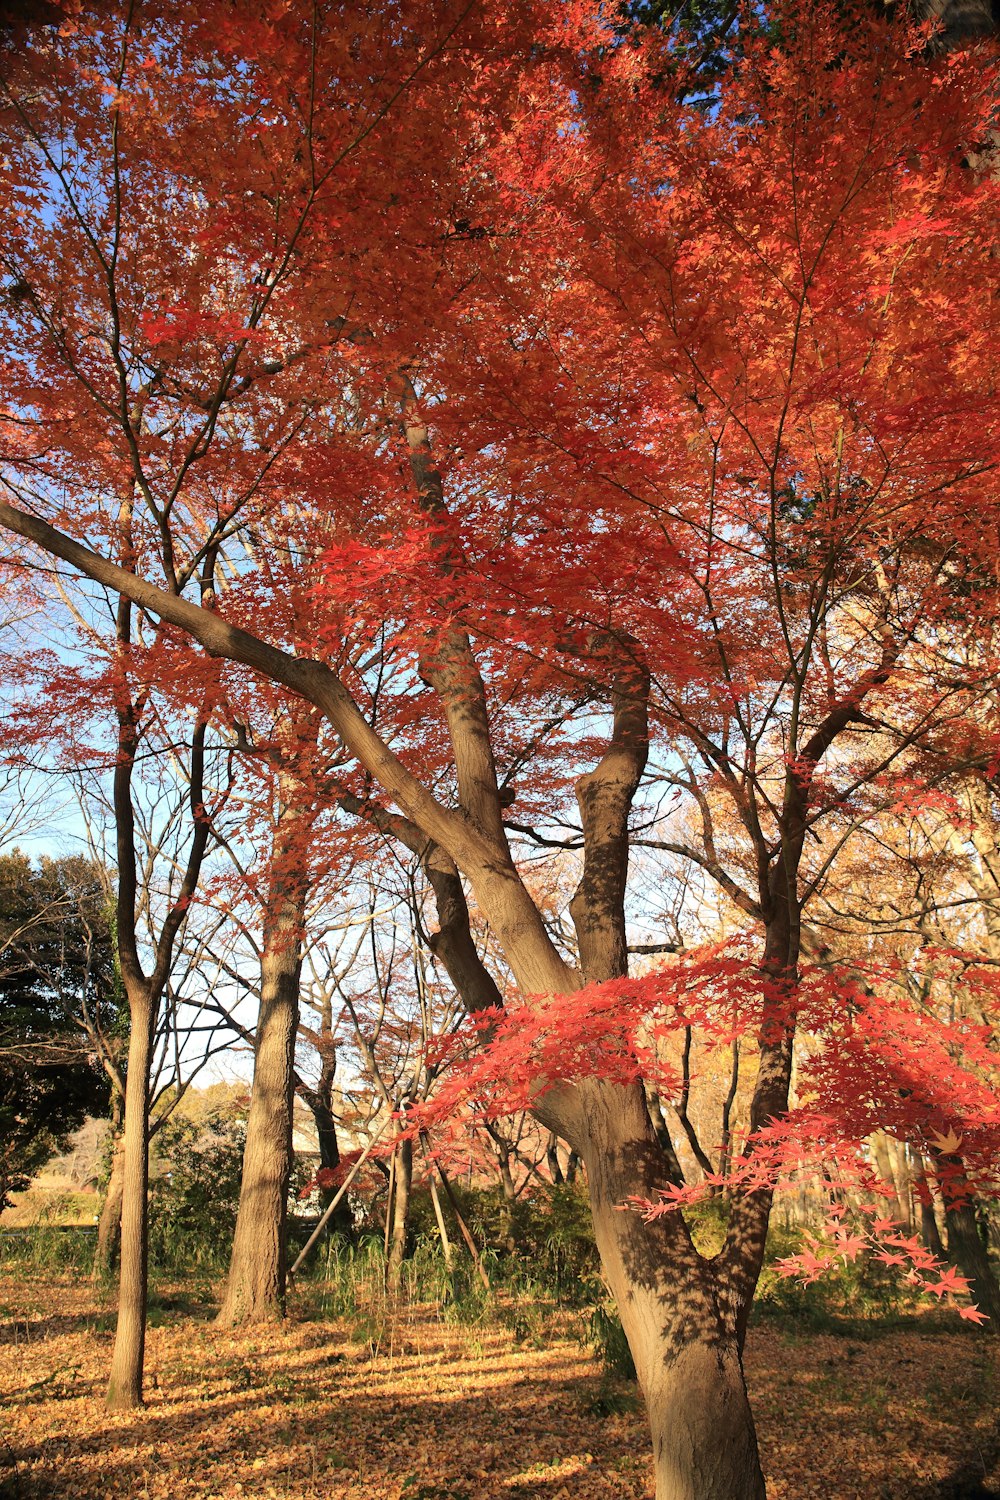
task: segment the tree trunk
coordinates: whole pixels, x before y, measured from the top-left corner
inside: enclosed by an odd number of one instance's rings
[[[965,47],[979,38],[997,35],[997,22],[991,0],[922,0],[917,9],[917,14],[940,23],[941,29],[931,45],[931,50],[936,53],[950,51]]]
[[[146,1321],[148,1262],[148,1094],[154,1020],[154,1007],[149,985],[129,986],[130,1030],[122,1151],[123,1158],[118,1319],[106,1400],[110,1409],[130,1409],[141,1405]]]
[[[498,1172],[502,1194],[502,1214],[501,1221],[505,1247],[508,1254],[513,1255],[517,1252],[517,1239],[515,1231],[514,1206],[517,1198],[516,1188],[510,1168],[509,1158],[505,1152],[497,1158]]]
[[[393,1182],[391,1224],[386,1274],[387,1286],[391,1292],[398,1293],[401,1284],[403,1263],[406,1256],[409,1225],[409,1211],[413,1164],[413,1142],[408,1138],[399,1143],[394,1154],[395,1167]]]
[[[471,1231],[458,1203],[446,1172],[438,1163],[436,1167],[438,1176],[446,1194],[460,1232],[472,1259],[478,1276],[487,1292],[490,1288],[489,1278]]]
[[[209,825],[204,806],[204,775],[207,720],[198,717],[192,735],[187,791],[191,828],[186,862],[155,941],[153,969],[148,977],[141,964],[137,935],[138,882],[132,778],[140,740],[144,695],[133,699],[125,671],[116,682],[117,759],[112,780],[117,862],[116,935],[119,967],[129,1005],[130,1035],[126,1073],[118,1320],[106,1399],[111,1409],[130,1409],[142,1403],[148,1269],[149,1092],[155,1021],[171,968],[175,945],[196,890],[208,842]],[[120,594],[116,615],[116,636],[119,652],[126,656],[131,643],[131,603]],[[126,499],[119,513],[131,555],[131,499]],[[202,585],[207,591],[211,581],[206,574]]]
[[[671,1214],[646,1224],[638,1213],[623,1211],[620,1206],[632,1194],[648,1197],[663,1178],[662,1162],[640,1088],[625,1089],[606,1084],[588,1087],[586,1139],[582,1144],[596,1237],[604,1271],[615,1297],[647,1408],[654,1449],[657,1500],[763,1500],[765,1489],[743,1371],[740,1333],[718,1292],[712,1266],[695,1251],[680,1214]]]
[[[113,1141],[109,1181],[100,1213],[92,1274],[95,1280],[105,1279],[111,1276],[118,1258],[120,1239],[124,1174],[124,1143],[121,1124],[121,1111],[119,1103],[112,1125]]]
[[[308,842],[315,815],[315,807],[290,755],[293,750],[314,750],[319,724],[307,714],[293,726],[288,760],[278,777],[278,806],[270,858],[269,885],[264,915],[259,1019],[255,1039],[254,1074],[244,1153],[239,1206],[228,1275],[218,1321],[224,1327],[279,1320],[285,1312],[287,1202],[292,1161],[292,1135],[295,1045],[298,1027],[303,930],[309,891]]]
[[[904,1215],[904,1222],[909,1230],[913,1230],[915,1222],[913,1183],[911,1169],[906,1146],[891,1136],[887,1136],[886,1140],[893,1167],[893,1178],[896,1188],[897,1200]]]
[[[970,1189],[964,1163],[958,1153],[944,1153],[932,1149],[931,1155],[944,1206],[948,1258],[969,1281],[971,1298],[990,1319],[984,1331],[994,1334],[1000,1333],[1000,1291],[977,1220],[976,1201]]]
[[[880,1176],[892,1193],[892,1207],[897,1222],[904,1228],[911,1228],[908,1199],[904,1195],[893,1164],[889,1140],[883,1131],[876,1131],[870,1138],[877,1168]]]
[[[254,1075],[244,1154],[239,1207],[227,1282],[218,1320],[224,1327],[275,1320],[284,1316],[286,1281],[286,1217],[292,1154],[292,1115],[294,1047],[298,1015],[300,952],[297,928],[282,921],[271,933],[262,961],[261,1005],[255,1043]]]
[[[321,1168],[332,1172],[338,1167],[341,1159],[336,1127],[337,1122],[332,1107],[333,1081],[335,1074],[335,1064],[329,1068],[325,1060],[317,1089],[303,1089],[302,1094],[312,1113],[316,1127]],[[331,1218],[330,1229],[347,1238],[352,1238],[354,1229],[349,1199],[344,1194]],[[319,1193],[321,1210],[325,1211],[335,1194],[336,1188],[324,1188]]]
[[[762,1258],[770,1195],[733,1209],[726,1248],[714,1266],[697,1253],[681,1214],[672,1212],[649,1222],[621,1206],[633,1197],[655,1202],[674,1165],[657,1141],[643,1086],[581,1080],[563,1126],[545,1099],[537,1111],[583,1158],[602,1269],[614,1295],[645,1400],[653,1441],[657,1500],[763,1500],[765,1490],[741,1360],[746,1314]],[[576,783],[584,836],[584,869],[570,908],[576,931],[585,982],[612,980],[628,973],[624,907],[628,860],[627,817],[646,762],[648,677],[638,651],[617,660],[612,695],[614,714],[612,741],[597,768]],[[763,1051],[753,1105],[770,1118],[786,1106],[790,1047],[771,1041]],[[787,922],[775,921],[769,930],[766,963],[783,980],[795,974]],[[774,906],[787,910],[787,883]],[[691,1140],[685,1100],[681,1119]],[[690,1061],[690,1032],[686,1040],[685,1065]]]
[[[308,1100],[316,1125],[320,1163],[322,1169],[333,1171],[340,1165],[340,1153],[336,1130],[336,1122],[329,1099],[325,1091],[319,1091],[310,1095]],[[328,1202],[332,1197],[332,1189],[323,1189],[321,1196]]]
[[[944,1259],[946,1253],[941,1237],[935,1212],[934,1200],[922,1154],[914,1148],[913,1158],[916,1193],[919,1206],[920,1234],[923,1243],[928,1250],[939,1259]]]
[[[443,1256],[446,1269],[451,1272],[453,1264],[453,1253],[436,1185],[433,1169],[428,1171],[428,1184],[436,1223],[441,1243]]]
[[[971,1298],[990,1319],[985,1331],[994,1334],[1000,1333],[1000,1289],[978,1226],[975,1202],[972,1198],[948,1205],[946,1200],[945,1214],[948,1246],[948,1257],[969,1280]]]

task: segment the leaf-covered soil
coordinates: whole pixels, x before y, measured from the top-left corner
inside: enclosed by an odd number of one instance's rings
[[[213,1327],[211,1305],[180,1286],[162,1294],[153,1309],[148,1342],[148,1404],[139,1414],[109,1414],[101,1404],[114,1324],[110,1298],[76,1274],[32,1280],[21,1275],[0,1277],[0,1495],[9,1500],[57,1497],[127,1497],[131,1500],[279,1497],[283,1500],[599,1500],[652,1495],[645,1427],[628,1386],[608,1383],[568,1325],[536,1347],[495,1322],[466,1326],[444,1322],[431,1306],[333,1321],[308,1316],[303,1303],[283,1326],[237,1335]],[[998,1342],[964,1329],[896,1328],[865,1337],[798,1331],[788,1323],[752,1328],[746,1362],[771,1500],[959,1500],[1000,1491]]]

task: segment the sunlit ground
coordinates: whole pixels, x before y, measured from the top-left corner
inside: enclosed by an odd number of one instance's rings
[[[28,1278],[19,1273],[0,1277],[0,1497],[127,1497],[131,1500],[252,1496],[344,1500],[552,1500],[652,1495],[644,1425],[628,1386],[604,1380],[569,1316],[544,1330],[542,1348],[494,1320],[466,1326],[441,1322],[437,1309],[426,1306],[329,1322],[320,1319],[315,1289],[303,1291],[286,1326],[237,1337],[214,1329],[204,1288],[193,1283],[161,1289],[152,1312],[148,1346],[148,1405],[139,1415],[109,1415],[101,1403],[113,1327],[112,1297],[75,1275]],[[869,1339],[801,1332],[783,1323],[752,1329],[746,1361],[772,1500],[934,1500],[1000,1493],[1000,1439],[997,1432],[998,1359],[993,1342],[963,1328],[890,1330]]]

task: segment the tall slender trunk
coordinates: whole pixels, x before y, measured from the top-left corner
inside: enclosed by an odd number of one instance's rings
[[[188,792],[193,828],[182,879],[159,931],[152,974],[146,976],[139,958],[136,930],[137,878],[131,781],[138,741],[136,704],[130,700],[119,708],[119,759],[114,772],[114,799],[118,861],[117,936],[119,962],[130,1012],[130,1035],[125,1090],[118,1320],[106,1399],[111,1409],[128,1409],[142,1404],[148,1270],[148,1165],[150,1072],[157,1010],[169,976],[175,944],[197,884],[207,845],[208,829],[202,802],[204,763],[205,721],[198,722],[193,735]],[[127,611],[121,603],[119,613],[119,640],[128,640]]]
[[[919,1206],[920,1236],[926,1248],[939,1259],[943,1259],[946,1253],[939,1229],[935,1212],[934,1200],[922,1154],[915,1148],[913,1157],[915,1182]]]
[[[386,1275],[387,1284],[391,1292],[398,1292],[401,1284],[403,1264],[406,1256],[409,1227],[409,1215],[413,1165],[413,1142],[408,1138],[399,1143],[394,1154],[395,1170],[393,1176],[393,1185],[389,1242]]]
[[[453,1265],[453,1252],[444,1217],[437,1188],[433,1168],[428,1173],[428,1182],[431,1199],[446,1269],[450,1271]]]
[[[111,1409],[129,1409],[141,1404],[146,1323],[148,1260],[148,1095],[155,1009],[149,985],[127,985],[130,1010],[130,1037],[124,1118],[119,1297],[116,1334],[106,1400]]]
[[[320,1168],[332,1172],[340,1165],[341,1157],[337,1132],[337,1121],[333,1108],[333,1084],[336,1066],[335,1052],[330,1062],[323,1056],[319,1083],[316,1088],[300,1085],[300,1093],[312,1113],[317,1134]],[[354,1225],[350,1206],[346,1194],[340,1201],[332,1217],[330,1229],[346,1237],[352,1237]],[[321,1210],[325,1210],[335,1195],[336,1188],[322,1188],[319,1193]]]
[[[285,1310],[287,1202],[292,1160],[292,1128],[294,1089],[294,1050],[298,1023],[302,932],[309,887],[303,839],[311,825],[311,815],[295,802],[299,784],[284,776],[272,850],[271,883],[265,916],[259,1017],[255,1040],[254,1070],[237,1219],[227,1280],[218,1320],[224,1327],[280,1319]]]
[[[208,844],[209,824],[204,804],[205,744],[208,718],[198,715],[192,734],[185,799],[191,823],[186,860],[153,946],[153,966],[147,975],[140,958],[137,930],[139,882],[132,780],[149,690],[131,684],[128,664],[132,640],[132,605],[125,595],[119,595],[116,616],[115,712],[117,723],[117,758],[112,782],[117,864],[116,941],[119,966],[130,1011],[130,1039],[126,1072],[118,1319],[106,1400],[111,1409],[128,1409],[142,1404],[148,1272],[148,1170],[150,1073],[156,1015],[170,975],[175,947],[197,887]],[[119,511],[126,557],[132,561],[132,498],[127,495]],[[203,601],[212,591],[215,553],[206,557],[201,582]]]
[[[263,958],[261,1004],[255,1043],[254,1075],[243,1162],[239,1208],[227,1280],[218,1321],[225,1326],[273,1320],[283,1316],[286,1285],[286,1217],[292,1153],[293,1056],[298,1004],[299,954],[297,946],[290,950],[266,950]]]

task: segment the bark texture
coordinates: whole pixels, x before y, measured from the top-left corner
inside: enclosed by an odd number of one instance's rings
[[[119,1297],[115,1342],[106,1397],[108,1408],[123,1410],[142,1404],[148,1262],[147,1206],[148,1192],[148,1087],[155,1009],[149,985],[128,986],[131,1021],[123,1139],[123,1154]]]
[[[294,776],[280,779],[280,802],[272,851],[271,881],[265,915],[259,1016],[255,1039],[254,1070],[238,1211],[229,1269],[218,1320],[224,1327],[276,1320],[284,1316],[287,1268],[286,1255],[287,1203],[291,1170],[295,1040],[298,1026],[302,936],[309,886],[305,845],[311,826],[311,811]]]
[[[646,1224],[638,1214],[621,1211],[620,1204],[630,1195],[650,1196],[664,1181],[663,1164],[641,1089],[587,1084],[587,1124],[580,1151],[585,1163],[596,1237],[604,1271],[617,1302],[647,1409],[655,1457],[656,1500],[763,1500],[765,1490],[742,1364],[742,1322],[720,1295],[714,1268],[698,1254],[679,1215],[671,1215]]]
[[[230,1264],[219,1319],[224,1326],[273,1320],[284,1315],[286,1271],[286,1209],[290,1178],[294,1040],[297,1015],[299,970],[297,949],[290,952],[265,952],[262,968],[262,995],[255,1045],[254,1077],[244,1154],[239,1207]]]
[[[989,1259],[987,1247],[979,1229],[975,1198],[970,1193],[950,1200],[947,1188],[944,1195],[948,1257],[970,1281],[972,1299],[990,1321],[982,1327],[988,1334],[1000,1335],[1000,1287]],[[967,1184],[963,1165],[958,1157],[950,1156],[940,1159],[950,1165],[949,1179],[953,1190]]]

